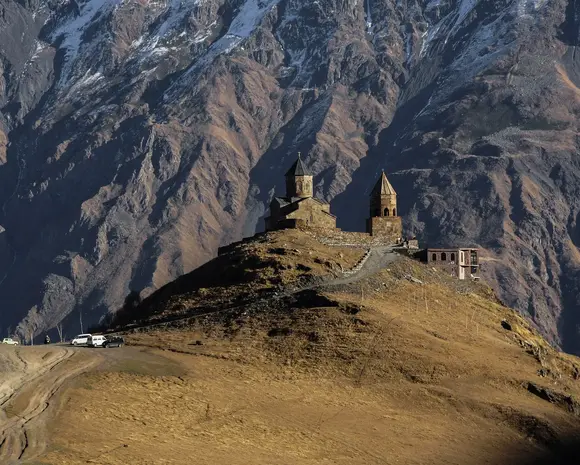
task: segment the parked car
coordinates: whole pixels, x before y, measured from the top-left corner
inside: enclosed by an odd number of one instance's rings
[[[5,338],[2,340],[2,344],[14,345],[18,345],[19,343],[19,342],[14,340],[11,338]]]
[[[77,346],[78,345],[86,345],[88,341],[88,338],[91,337],[91,334],[79,334],[81,335],[77,335],[71,342],[71,345]]]
[[[124,338],[120,336],[108,336],[103,344],[104,349],[105,348],[114,347],[120,347],[124,345],[125,343]]]
[[[96,348],[97,347],[102,347],[106,340],[105,336],[101,335],[92,335],[88,337],[87,342],[87,346]]]

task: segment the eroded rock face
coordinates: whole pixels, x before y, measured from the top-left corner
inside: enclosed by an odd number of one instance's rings
[[[316,194],[330,202],[342,228],[363,230],[370,190],[382,167],[386,169],[397,193],[407,228],[432,244],[480,245],[490,253],[483,272],[493,281],[503,300],[529,314],[551,339],[576,352],[580,270],[580,173],[576,116],[579,109],[580,58],[575,54],[579,39],[576,2],[440,0],[426,2],[375,0],[189,0],[165,2],[102,0],[0,1],[0,223],[5,230],[0,235],[0,326],[17,328],[20,335],[44,332],[66,317],[69,335],[105,314],[121,305],[130,288],[152,291],[211,257],[219,246],[261,229],[270,197],[283,191],[283,175],[299,149],[315,174]]]

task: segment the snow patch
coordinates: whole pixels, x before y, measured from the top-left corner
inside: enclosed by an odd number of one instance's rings
[[[82,36],[90,24],[120,3],[122,0],[87,0],[85,3],[79,6],[79,12],[77,16],[71,19],[67,19],[62,25],[55,30],[51,36],[52,41],[63,37],[61,48],[65,50],[65,57],[66,63],[63,69],[60,80],[60,84],[64,83],[70,76],[73,64],[79,53],[82,43]]]
[[[403,34],[405,42],[405,64],[408,66],[410,63],[412,58],[413,40],[413,34],[409,34],[406,27],[404,26],[403,25],[404,29]]]
[[[99,72],[93,72],[90,68],[79,80],[72,85],[68,91],[67,95],[71,95],[80,91],[85,88],[90,86],[94,88],[95,85],[100,81],[104,79],[103,73]]]
[[[441,27],[441,22],[437,26],[433,27],[429,27],[422,35],[422,43],[419,55],[420,58],[423,58],[427,51],[431,42],[437,35]]]
[[[269,10],[278,4],[281,0],[246,0],[233,20],[227,33],[222,37],[210,46],[205,55],[199,59],[188,69],[182,78],[186,78],[204,66],[210,63],[218,56],[222,54],[228,54],[244,40],[250,36]],[[175,87],[181,84],[184,80],[180,79],[175,85],[170,87],[164,95],[164,100],[167,100]]]
[[[435,8],[440,6],[442,2],[442,0],[432,0],[428,2],[425,8],[425,11],[428,11]]]
[[[518,0],[516,3],[516,11],[518,17],[523,17],[530,16],[546,4],[548,0]]]
[[[371,9],[370,4],[370,0],[366,0],[366,23],[367,33],[371,33],[373,24],[372,23]]]
[[[460,4],[457,18],[451,30],[452,34],[461,24],[478,3],[480,0],[461,0],[461,4]]]
[[[246,0],[246,1],[233,21],[228,32],[228,35],[234,35],[243,38],[249,37],[269,9],[276,5],[281,0]]]
[[[479,27],[471,37],[463,52],[457,57],[450,69],[457,71],[452,74],[454,79],[460,78],[462,80],[471,79],[499,57],[505,54],[516,41],[510,34],[514,25],[505,18],[510,13],[505,11],[492,22]]]

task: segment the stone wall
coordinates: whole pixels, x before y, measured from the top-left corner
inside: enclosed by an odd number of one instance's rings
[[[393,245],[396,242],[389,238],[378,236],[374,237],[367,233],[357,232],[346,232],[339,229],[330,230],[315,228],[305,228],[304,231],[314,237],[323,244],[331,246],[362,248],[368,249],[368,247]]]
[[[402,237],[402,221],[401,217],[372,217],[367,220],[367,232],[374,237],[379,236],[391,242],[395,242]]]

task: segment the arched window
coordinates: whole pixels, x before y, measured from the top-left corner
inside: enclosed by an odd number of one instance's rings
[[[456,257],[455,253],[451,253],[451,261],[454,262],[455,262]]]
[[[390,209],[386,208],[384,210],[384,216],[389,216],[389,210]]]
[[[434,253],[432,255],[432,261],[437,261],[437,255],[438,254]]]
[[[441,259],[442,261],[446,261],[447,259],[447,255],[444,251],[441,255]]]
[[[393,216],[396,216],[396,209],[393,209]]]

